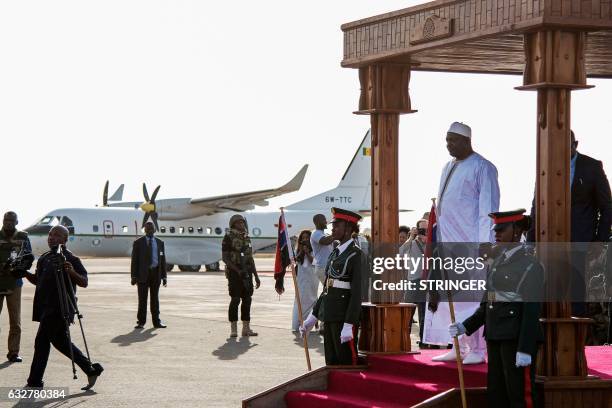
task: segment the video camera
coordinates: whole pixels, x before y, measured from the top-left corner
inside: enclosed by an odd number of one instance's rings
[[[3,272],[8,272],[13,278],[17,279],[25,277],[26,273],[31,267],[34,261],[34,255],[30,252],[25,252],[22,247],[21,252],[12,251],[8,260],[4,264],[2,268]]]

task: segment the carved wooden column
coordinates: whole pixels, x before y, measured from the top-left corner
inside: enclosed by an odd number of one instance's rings
[[[545,330],[545,342],[538,356],[538,374],[552,380],[576,378],[586,378],[587,370],[584,346],[586,331],[590,319],[572,318],[569,298],[571,269],[569,256],[571,200],[570,181],[570,127],[571,90],[587,88],[584,58],[585,33],[554,30],[545,30],[525,35],[524,43],[526,58],[524,77],[524,86],[517,88],[523,90],[536,90],[538,99],[537,110],[537,125],[536,230],[538,256],[544,265],[547,276],[546,293],[548,299],[560,300],[545,304],[543,322]]]
[[[380,63],[359,68],[361,91],[358,114],[365,114],[371,116],[372,154],[372,237],[373,257],[397,255],[399,229],[398,172],[398,149],[399,115],[414,112],[411,108],[408,86],[410,78],[410,66],[405,64]],[[372,291],[372,303],[363,304],[362,336],[360,342],[360,351],[369,352],[403,352],[410,351],[410,323],[415,305],[400,303],[402,291]],[[400,271],[387,271],[378,277],[384,282],[399,282],[402,278]]]

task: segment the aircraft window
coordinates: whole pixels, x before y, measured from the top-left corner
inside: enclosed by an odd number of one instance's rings
[[[49,224],[50,222],[54,217],[48,216],[44,216],[39,222],[39,224]]]
[[[65,216],[64,215],[61,219],[61,225],[67,227],[71,227],[73,226],[73,222],[72,221],[69,217]]]
[[[221,235],[223,231],[220,227],[216,227],[215,230],[215,234],[220,235]]]
[[[126,226],[122,226],[122,232],[124,233],[128,233],[128,227]]]
[[[93,232],[98,232],[99,230],[99,229],[98,225],[93,225]]]
[[[207,235],[211,235],[213,231],[211,227],[206,227],[206,233]]]
[[[203,233],[203,227],[198,227],[197,230],[198,233],[201,234]]]
[[[175,233],[175,227],[171,226],[169,229],[170,233]]]
[[[181,226],[180,228],[179,226],[179,233],[182,234],[184,233],[185,229],[185,228]]]
[[[160,226],[160,232],[162,233],[166,233],[166,227],[162,226],[161,228]]]
[[[192,227],[188,227],[188,231],[190,234],[194,233],[194,228]]]

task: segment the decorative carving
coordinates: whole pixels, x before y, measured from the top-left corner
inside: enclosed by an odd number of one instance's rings
[[[412,113],[408,86],[410,79],[410,65],[406,64],[394,64],[387,63],[383,64],[374,64],[363,67],[359,69],[359,76],[361,88],[358,113],[373,113],[373,111],[392,113]]]
[[[524,43],[526,62],[524,74],[524,89],[541,84],[553,85],[557,87],[573,89],[589,87],[586,84],[586,74],[584,54],[586,34],[582,32],[575,32],[556,30],[548,30],[525,34]]]
[[[410,32],[410,44],[417,44],[440,39],[452,36],[452,19],[441,18],[435,15],[427,17],[424,22],[418,23],[415,26]]]

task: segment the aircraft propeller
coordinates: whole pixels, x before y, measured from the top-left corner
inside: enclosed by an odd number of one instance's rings
[[[109,181],[107,180],[105,184],[103,192],[103,197],[102,204],[105,208],[108,204],[108,195]]]
[[[151,197],[150,198],[147,190],[146,183],[143,183],[143,193],[145,201],[139,208],[145,212],[142,223],[142,228],[150,217],[155,225],[156,231],[159,230],[158,223],[158,215],[156,209],[155,200],[161,186],[159,184],[155,189]]]

